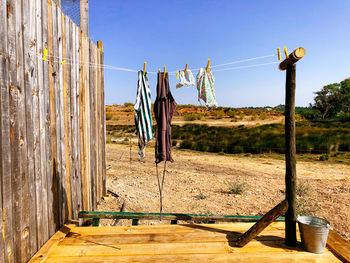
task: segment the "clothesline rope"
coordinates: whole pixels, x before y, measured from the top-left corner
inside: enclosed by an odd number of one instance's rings
[[[105,64],[93,63],[89,61],[77,61],[76,59],[60,57],[47,54],[46,57],[51,58],[53,62],[62,63],[60,62],[65,61],[65,64],[76,65],[81,65],[90,67],[101,68],[118,71],[131,72],[138,72],[139,70],[121,67],[110,65]],[[260,56],[251,58],[233,61],[222,64],[212,65],[211,68],[217,68],[226,66],[236,64],[247,62],[260,59],[268,58],[277,56],[275,53],[270,55]],[[212,72],[218,72],[232,70],[257,67],[262,66],[275,64],[280,63],[277,61],[275,62],[263,63],[259,64],[249,65],[243,66],[212,70]],[[26,54],[30,55],[37,56],[41,58],[44,56],[35,52],[29,52]],[[168,75],[176,75],[178,71],[167,71]],[[147,74],[157,74],[158,72],[151,71]],[[192,71],[197,71],[201,68],[196,68],[194,69],[189,69]],[[1,54],[4,55],[4,53]]]
[[[121,67],[104,64],[93,63],[89,62],[80,62],[78,63],[69,63],[72,64],[80,64],[85,65],[87,64],[92,66],[101,67],[112,70],[130,72],[138,72],[139,70],[132,69]],[[222,67],[229,65],[242,63],[255,60],[267,58],[271,57],[275,57],[278,55],[270,54],[272,55],[259,56],[257,57],[234,61],[222,64],[215,65],[211,66],[211,68],[215,68]],[[238,69],[243,68],[247,68],[254,67],[280,63],[278,62],[270,62],[272,63],[267,63],[251,65],[244,66],[240,67],[228,68],[226,69],[212,70],[212,72],[216,72],[230,70]],[[178,72],[176,71],[170,71],[166,72],[170,75],[174,75]],[[53,58],[60,59],[59,57],[50,55],[47,55],[47,57],[51,57]],[[146,72],[149,74],[156,74],[159,72],[149,71],[151,72]],[[62,58],[62,60],[73,61],[72,59],[66,58]],[[196,71],[200,69],[201,68],[198,68],[194,69],[189,69],[192,71]]]

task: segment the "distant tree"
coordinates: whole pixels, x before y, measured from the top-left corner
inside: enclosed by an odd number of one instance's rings
[[[345,113],[350,113],[350,77],[339,83],[335,83],[324,86],[320,91],[315,92],[316,95],[314,99],[314,104],[310,106],[319,111],[323,119],[328,118],[332,118],[336,117],[340,114]]]

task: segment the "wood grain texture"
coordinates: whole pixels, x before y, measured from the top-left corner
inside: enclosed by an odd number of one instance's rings
[[[49,64],[49,60],[45,60],[47,61],[43,61],[43,81],[44,85],[43,89],[44,95],[44,103],[40,106],[44,108],[45,119],[44,117],[43,121],[45,122],[45,149],[44,147],[46,163],[45,164],[43,181],[42,185],[43,193],[43,199],[47,198],[47,201],[43,201],[43,232],[46,233],[46,224],[47,226],[47,234],[45,240],[52,236],[54,232],[54,225],[52,209],[53,200],[52,187],[53,164],[51,142],[51,128],[50,87],[50,78],[49,71],[51,68]],[[42,33],[43,49],[49,49],[49,42],[48,35],[50,30],[49,21],[51,21],[51,17],[49,15],[49,10],[51,10],[51,4],[46,0],[42,0]]]
[[[237,241],[234,242],[234,246],[242,247],[246,245],[252,240],[258,236],[265,228],[273,222],[280,216],[284,215],[288,207],[288,201],[284,200],[268,212],[255,224],[246,232],[241,236],[239,237]]]
[[[72,219],[72,202],[70,186],[70,176],[72,164],[71,151],[71,123],[70,118],[71,114],[70,109],[71,100],[70,102],[71,84],[71,47],[70,43],[71,41],[70,37],[71,33],[69,25],[70,19],[62,14],[62,20],[63,24],[62,28],[63,44],[63,57],[67,63],[63,65],[64,79],[64,87],[63,91],[64,103],[64,135],[65,153],[66,175],[65,181],[66,183],[65,191],[66,195],[67,207],[66,219]]]
[[[285,142],[286,150],[285,154],[286,166],[285,182],[286,188],[286,199],[288,202],[288,209],[286,213],[286,243],[290,246],[297,246],[296,237],[296,183],[297,179],[296,170],[296,152],[295,117],[295,88],[296,90],[295,80],[296,74],[295,65],[288,65],[286,73],[285,117]]]
[[[14,49],[14,44],[10,39],[14,40],[14,35],[10,32],[13,19],[13,10],[8,12],[7,4],[6,0],[0,0],[0,35],[2,36],[0,40],[0,50],[2,51],[0,55],[0,113],[0,138],[1,168],[0,172],[2,180],[2,191],[2,213],[1,217],[3,221],[1,227],[2,231],[1,236],[4,243],[0,246],[3,250],[2,257],[3,262],[14,262],[13,245],[13,239],[12,194],[12,181],[11,158],[11,131],[13,127],[10,123],[10,92],[12,83],[11,78],[10,70],[15,67],[10,63],[14,61],[14,56],[9,56],[10,51]]]
[[[102,176],[98,165],[100,146],[98,140],[100,133],[99,116],[97,110],[103,107],[97,96],[100,82],[97,68],[92,69],[90,82],[90,40],[85,36],[79,44],[80,35],[79,28],[61,12],[58,0],[0,0],[0,83],[0,205],[2,213],[0,215],[0,262],[26,262],[64,223],[69,218],[78,217],[78,212],[83,209],[83,193],[86,206],[89,210],[97,207],[99,192],[99,180]],[[91,61],[98,62],[98,55],[96,46],[92,44]],[[79,70],[81,58],[83,73],[81,78]],[[82,191],[82,177],[86,179],[84,187],[86,191]],[[44,49],[48,51],[47,58],[43,60]],[[67,64],[61,64],[64,59]],[[79,102],[83,96],[83,103]],[[84,60],[80,55],[81,50]]]
[[[293,249],[286,246],[283,239],[284,231],[284,223],[274,223],[268,227],[254,240],[242,248],[232,247],[232,240],[240,233],[244,232],[251,227],[252,223],[235,223],[231,224],[172,225],[100,227],[71,227],[69,232],[59,233],[59,236],[52,240],[52,246],[47,246],[35,256],[42,255],[46,262],[163,262],[167,261],[174,262],[340,262],[338,258],[327,249],[324,254],[313,254],[302,250],[300,246]]]
[[[15,121],[18,123],[17,145],[13,146],[18,148],[18,155],[12,158],[18,158],[18,174],[14,178],[15,185],[14,190],[14,204],[15,210],[14,210],[16,226],[15,227],[15,241],[17,241],[17,246],[15,243],[15,257],[18,262],[24,262],[29,254],[30,247],[29,240],[29,208],[28,199],[29,193],[28,178],[26,177],[27,171],[27,141],[25,119],[26,121],[26,109],[24,75],[24,64],[23,41],[23,33],[22,0],[16,0],[16,53],[17,99],[17,117]]]
[[[81,138],[80,121],[80,117],[82,114],[80,110],[80,99],[81,95],[79,86],[81,77],[80,72],[80,67],[78,66],[75,68],[76,82],[76,120],[75,118],[76,126],[75,130],[76,134],[76,141],[77,145],[76,152],[77,152],[76,157],[76,177],[77,185],[76,190],[78,199],[77,204],[77,209],[75,212],[77,218],[77,212],[83,209],[82,180],[82,154],[80,150],[81,148]],[[75,36],[75,58],[76,64],[79,65],[80,57],[80,47],[79,45],[81,37],[80,36],[80,29],[74,24]]]
[[[39,125],[38,129],[39,135],[39,156],[36,157],[39,158],[40,171],[36,175],[36,208],[37,228],[41,231],[37,231],[38,235],[37,239],[38,249],[42,246],[49,237],[48,232],[47,200],[47,184],[46,167],[47,163],[46,146],[47,148],[46,139],[47,141],[46,132],[46,113],[45,90],[44,82],[45,77],[44,72],[44,63],[42,59],[43,51],[45,47],[44,35],[48,35],[43,31],[47,31],[47,21],[44,22],[45,18],[42,16],[44,13],[42,0],[36,0],[36,53],[39,55],[36,57],[37,73],[38,104],[39,106],[38,113]]]
[[[80,0],[80,25],[82,30],[87,37],[89,34],[89,0]]]
[[[28,256],[32,256],[37,250],[37,226],[36,222],[37,218],[36,209],[36,185],[35,183],[36,175],[40,173],[40,151],[39,128],[39,113],[37,81],[36,45],[37,41],[36,36],[36,1],[22,0],[23,37],[24,61],[24,76],[25,102],[26,100],[25,109],[26,116],[25,118],[26,128],[27,144],[26,146],[27,168],[25,177],[27,181],[28,189],[28,194],[23,197],[26,204],[25,209],[29,209],[24,214],[25,219],[28,223],[29,252]]]
[[[333,230],[330,230],[329,233],[327,243],[327,247],[344,262],[349,263],[350,261],[350,243],[345,240],[337,233]]]
[[[96,156],[97,155],[96,148],[96,116],[95,91],[96,88],[95,83],[95,77],[96,79],[95,73],[96,67],[89,67],[89,86],[90,112],[89,117],[90,127],[89,131],[90,135],[90,167],[91,183],[90,187],[91,191],[91,202],[92,210],[95,210],[97,208],[96,197],[96,180],[95,176],[97,175]],[[95,64],[95,47],[93,42],[89,39],[89,61],[93,64]]]

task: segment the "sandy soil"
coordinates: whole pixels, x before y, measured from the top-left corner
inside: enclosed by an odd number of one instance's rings
[[[284,161],[265,155],[222,155],[173,149],[174,163],[167,163],[167,172],[164,185],[163,212],[199,213],[245,215],[262,215],[281,201],[284,197]],[[119,211],[122,201],[126,202],[126,211],[141,212],[159,212],[159,199],[154,160],[154,149],[148,146],[145,160],[139,161],[137,157],[137,149],[134,145],[131,153],[132,159],[130,163],[129,145],[107,144],[107,160],[108,188],[120,196],[119,198],[107,197],[99,206],[100,211]],[[299,196],[297,200],[304,201],[302,209],[312,214],[329,219],[333,228],[350,241],[350,167],[345,164],[318,162],[299,161],[297,165],[298,182],[307,185],[307,191]],[[237,181],[243,182],[247,189],[241,194],[229,194],[230,185]],[[159,167],[161,172],[163,168],[163,162]],[[142,222],[155,224],[160,222]],[[124,225],[131,222],[120,222]]]

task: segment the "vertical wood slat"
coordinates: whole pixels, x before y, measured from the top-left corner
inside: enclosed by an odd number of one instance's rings
[[[57,135],[56,114],[56,97],[57,59],[58,56],[57,51],[57,18],[56,5],[50,0],[48,0],[48,36],[50,61],[49,65],[49,77],[50,99],[50,111],[51,151],[51,157],[52,167],[51,171],[52,175],[48,177],[50,181],[49,202],[49,235],[52,236],[59,227],[58,202],[58,193],[57,176],[58,178],[57,143],[56,139]]]
[[[62,27],[62,33],[64,46],[63,47],[63,57],[67,63],[63,65],[64,79],[64,87],[63,91],[64,99],[64,136],[65,152],[66,174],[66,178],[64,179],[66,183],[66,187],[65,192],[67,203],[66,215],[66,219],[72,219],[71,203],[72,204],[71,198],[70,183],[70,176],[72,163],[71,152],[71,144],[70,146],[71,138],[70,106],[71,100],[70,102],[71,85],[70,87],[71,79],[71,55],[70,36],[71,34],[69,25],[70,19],[62,14]]]
[[[60,114],[57,124],[61,127],[59,128],[60,132],[59,137],[57,137],[57,145],[59,145],[60,161],[60,167],[61,172],[58,178],[59,200],[60,210],[60,226],[64,224],[67,219],[67,194],[66,187],[67,189],[66,172],[65,144],[65,138],[64,115],[64,89],[63,66],[62,62],[63,60],[63,49],[65,45],[64,40],[63,34],[64,22],[62,19],[62,15],[61,11],[58,6],[57,11],[58,41],[58,52],[59,58],[57,63],[59,71],[58,78],[58,97],[59,109],[56,113]]]
[[[0,30],[0,34],[5,37],[0,39],[0,90],[0,104],[1,102],[0,111],[0,210],[1,208],[0,217],[0,261],[5,263],[5,245],[6,241],[5,236],[5,225],[2,223],[5,222],[5,215],[4,210],[6,213],[6,208],[7,198],[4,198],[3,202],[3,186],[4,186],[2,178],[6,172],[3,168],[3,163],[7,163],[6,158],[2,145],[3,145],[2,140],[5,134],[6,133],[2,131],[3,129],[7,130],[6,126],[3,126],[3,110],[5,114],[7,110],[3,108],[8,106],[8,101],[5,100],[3,105],[3,89],[8,86],[7,80],[8,76],[8,68],[6,55],[7,51],[7,30],[5,27],[7,21],[1,21],[3,19],[6,17],[6,13],[4,13],[6,9],[6,3],[4,0],[0,0]],[[9,117],[8,115],[4,117]]]
[[[90,187],[91,191],[91,201],[92,201],[91,205],[93,210],[95,210],[97,206],[96,203],[96,188],[95,190],[96,182],[95,177],[97,173],[96,168],[96,137],[95,122],[96,124],[95,115],[96,106],[95,103],[95,88],[96,90],[95,83],[95,67],[89,66],[89,85],[90,113],[89,119],[90,125],[90,130],[89,128],[90,136],[90,162],[91,166],[90,167],[91,183]],[[89,39],[89,60],[91,64],[95,64],[95,51],[93,42]]]
[[[98,171],[96,176],[97,178],[97,201],[99,205],[100,198],[102,197],[102,156],[101,152],[102,146],[102,142],[101,121],[101,106],[100,108],[101,102],[101,84],[100,80],[101,76],[101,68],[100,63],[101,65],[100,56],[100,43],[98,40],[97,44],[96,55],[96,61],[97,65],[99,65],[96,69],[96,74],[97,74],[95,87],[96,91],[96,106],[97,104],[96,110],[97,126],[96,124],[97,140],[97,165]]]
[[[2,191],[1,195],[2,203],[1,222],[2,236],[3,243],[0,248],[3,249],[2,257],[3,262],[14,262],[13,246],[13,236],[12,197],[12,180],[11,157],[11,130],[12,124],[10,127],[10,88],[12,84],[10,71],[15,65],[10,63],[14,61],[14,56],[10,56],[9,54],[14,52],[14,35],[11,27],[14,15],[10,5],[4,0],[0,0],[0,35],[2,36],[0,40],[0,48],[1,52],[0,57],[0,106],[0,120],[1,162],[1,168],[0,172],[1,176],[1,185]]]
[[[36,174],[36,207],[37,229],[38,236],[37,241],[38,249],[44,244],[48,237],[47,198],[47,190],[46,167],[47,163],[46,148],[47,147],[46,140],[46,112],[45,103],[44,68],[44,64],[42,58],[44,46],[45,48],[44,35],[45,25],[47,26],[47,21],[45,24],[43,15],[44,14],[43,5],[41,0],[36,0],[36,49],[37,55],[36,59],[37,67],[37,85],[38,89],[39,119],[39,129],[40,151],[39,155],[40,159],[40,172]]]
[[[37,250],[37,241],[36,216],[35,212],[36,208],[36,199],[35,178],[37,174],[40,174],[40,161],[38,139],[39,135],[38,102],[38,95],[36,87],[37,78],[36,57],[36,42],[35,7],[36,1],[22,0],[22,9],[23,51],[24,73],[24,84],[25,108],[24,123],[26,123],[26,139],[27,143],[26,148],[26,158],[24,155],[22,161],[26,163],[26,169],[22,184],[24,188],[23,201],[23,221],[25,225],[22,235],[26,240],[25,243],[28,247],[22,248],[23,256],[24,261],[28,256],[32,256]]]
[[[106,126],[105,105],[105,100],[104,79],[104,69],[105,68],[101,67],[101,79],[100,77],[101,84],[101,88],[100,86],[101,92],[101,108],[102,118],[101,116],[102,121],[102,125],[101,129],[102,135],[102,142],[103,148],[101,149],[102,161],[102,195],[105,196],[107,195],[107,188],[106,167]],[[101,44],[101,61],[101,65],[104,65],[104,54],[102,45],[102,41]]]
[[[17,239],[17,247],[15,243],[15,255],[19,262],[24,262],[29,253],[29,226],[28,209],[29,211],[28,203],[29,189],[27,181],[29,179],[25,176],[27,173],[27,150],[26,121],[26,117],[24,77],[24,70],[23,37],[22,28],[23,28],[22,5],[22,0],[16,0],[16,54],[17,98],[17,117],[15,121],[18,123],[17,145],[13,146],[18,148],[18,156],[13,156],[14,158],[18,157],[18,174],[14,177],[13,177],[15,185],[14,194],[15,197],[14,204],[15,209],[14,214],[16,214],[15,221],[16,225],[15,230],[16,231],[15,242]]]
[[[83,209],[82,180],[82,169],[81,142],[80,117],[81,113],[80,108],[80,96],[81,98],[80,89],[80,77],[81,79],[79,61],[80,63],[80,29],[75,25],[73,25],[75,38],[75,48],[74,46],[75,52],[75,72],[76,80],[75,87],[76,95],[75,99],[76,103],[76,116],[75,120],[76,130],[75,128],[76,138],[76,175],[75,173],[77,186],[76,190],[77,194],[77,209],[75,212],[75,219],[79,218],[77,212]]]
[[[82,186],[83,206],[83,210],[91,210],[91,183],[90,144],[90,105],[89,82],[89,64],[86,63],[89,59],[89,41],[85,34],[80,30],[80,70],[81,68],[80,75],[80,114],[81,116],[80,121],[81,143],[81,164]]]

